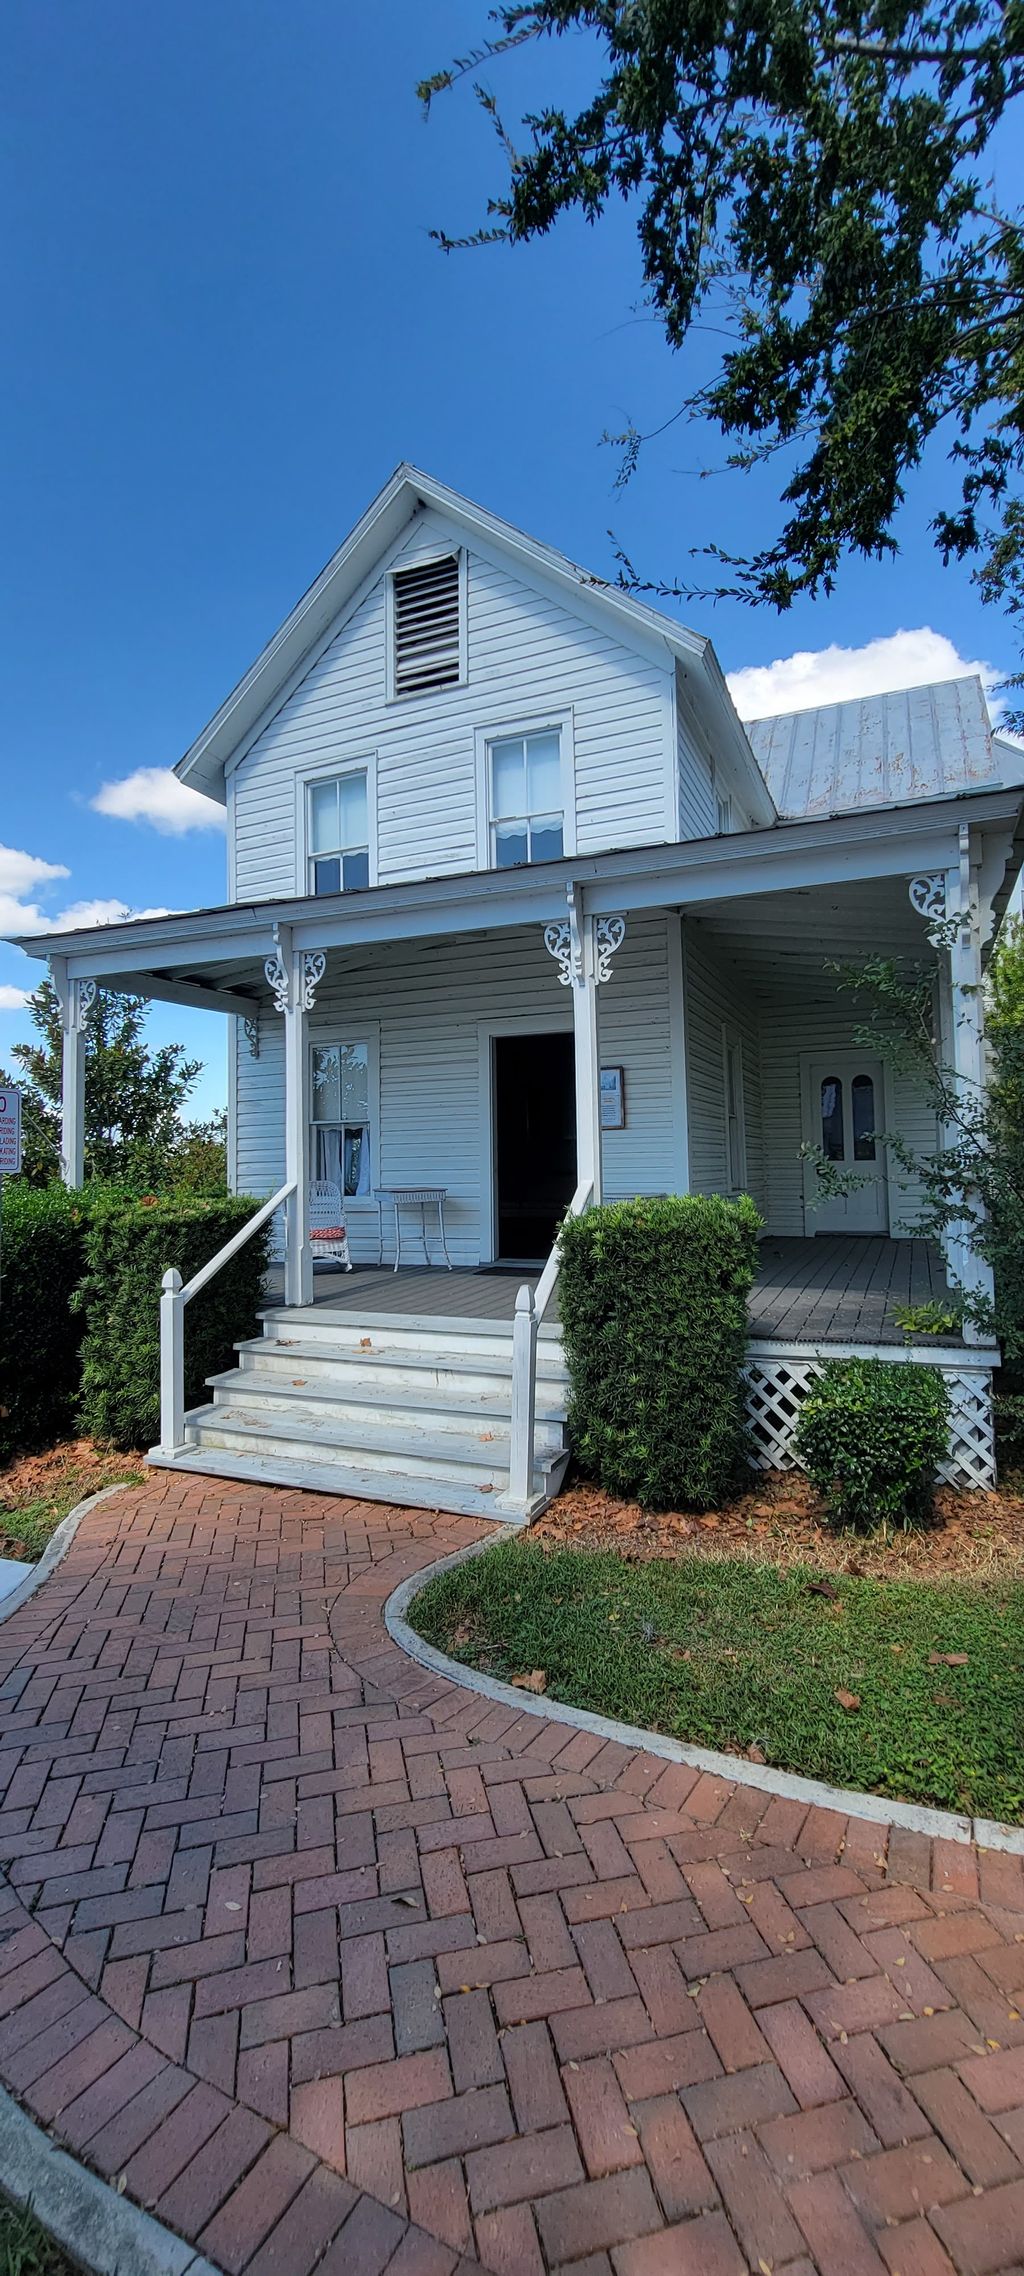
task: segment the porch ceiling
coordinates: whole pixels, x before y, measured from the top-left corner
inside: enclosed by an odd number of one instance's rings
[[[875,954],[893,958],[904,968],[936,962],[924,920],[911,908],[906,878],[884,878],[752,896],[741,904],[722,905],[694,913],[688,922],[712,940],[759,1002],[769,1002],[782,990],[818,999],[835,997],[837,981],[826,967],[832,962],[857,962]]]

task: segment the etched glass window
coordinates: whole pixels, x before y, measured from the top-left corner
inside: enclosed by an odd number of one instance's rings
[[[312,1053],[311,1176],[335,1183],[346,1198],[365,1196],[371,1193],[371,1154],[369,1100],[369,1050],[364,1042],[349,1042],[314,1048]]]

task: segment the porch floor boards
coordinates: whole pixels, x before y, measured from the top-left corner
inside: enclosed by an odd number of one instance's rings
[[[939,1252],[927,1241],[859,1235],[820,1235],[812,1237],[766,1237],[750,1302],[750,1334],[759,1340],[901,1344],[907,1340],[895,1317],[896,1307],[933,1301],[948,1306],[951,1295]],[[357,1267],[350,1273],[316,1273],[313,1306],[367,1315],[512,1321],[518,1286],[539,1276],[529,1271],[492,1274],[463,1269]],[[280,1273],[271,1282],[272,1301],[281,1302]],[[557,1293],[548,1318],[557,1319]],[[944,1343],[961,1340],[949,1333]],[[910,1338],[928,1344],[928,1337]]]
[[[762,1242],[760,1267],[750,1301],[751,1335],[761,1340],[901,1344],[909,1340],[895,1317],[897,1307],[933,1302],[947,1306],[953,1302],[939,1252],[927,1241],[858,1235],[821,1235],[808,1238],[767,1238]],[[910,1336],[910,1342],[931,1342],[928,1336]],[[950,1332],[941,1339],[947,1343],[961,1340]]]

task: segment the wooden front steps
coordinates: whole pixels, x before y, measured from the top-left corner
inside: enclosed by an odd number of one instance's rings
[[[238,1366],[208,1379],[212,1401],[186,1415],[186,1444],[172,1456],[153,1451],[149,1461],[159,1466],[484,1517],[507,1517],[512,1361],[511,1322],[370,1314],[320,1304],[313,1308],[273,1307],[263,1314],[263,1335],[238,1344]],[[538,1345],[534,1491],[542,1506],[557,1491],[568,1460],[565,1369],[559,1329],[542,1327]]]

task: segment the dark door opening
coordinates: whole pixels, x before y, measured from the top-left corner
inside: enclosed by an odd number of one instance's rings
[[[499,1036],[494,1039],[494,1103],[497,1217],[497,1260],[544,1263],[551,1249],[556,1228],[576,1186],[576,1153],[574,1043],[570,1032]]]

